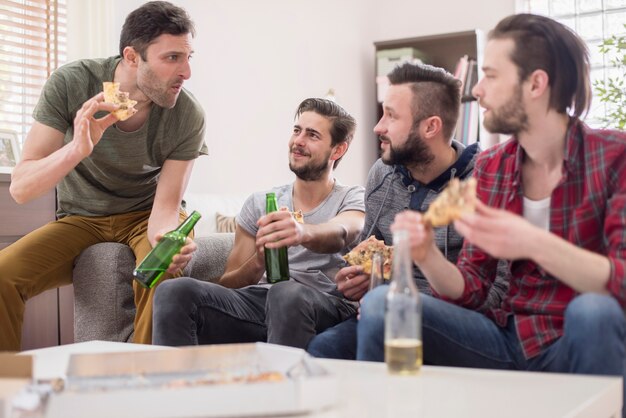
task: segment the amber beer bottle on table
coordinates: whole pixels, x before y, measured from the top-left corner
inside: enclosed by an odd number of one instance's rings
[[[266,273],[266,278],[269,283],[277,283],[277,282],[289,280],[289,272],[287,246],[273,249],[265,248],[264,250]],[[277,202],[275,193],[271,192],[266,194],[266,214],[277,211]]]
[[[407,232],[402,230],[394,233],[393,237],[394,249],[392,268],[392,279],[386,299],[385,318],[385,360],[389,372],[393,374],[409,375],[418,373],[422,364],[422,355],[421,301],[413,276],[413,270],[409,247]]]
[[[195,225],[201,217],[200,212],[194,211],[175,230],[166,233],[139,265],[133,272],[134,277],[143,287],[152,288],[160,279],[166,271],[171,263],[173,258],[180,250],[184,246],[187,237]]]

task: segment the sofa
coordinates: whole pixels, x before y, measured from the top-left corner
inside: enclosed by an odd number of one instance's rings
[[[74,301],[74,342],[95,340],[116,341],[132,341],[135,310],[132,282],[132,272],[135,266],[135,258],[130,248],[123,244],[107,242],[97,244],[88,248],[76,259],[73,275]],[[227,258],[232,248],[234,237],[234,232],[219,232],[218,219],[230,218],[238,212],[246,196],[229,196],[187,193],[185,197],[187,211],[198,210],[203,216],[194,231],[198,248],[192,260],[184,271],[184,275],[207,281],[214,281],[223,274]]]

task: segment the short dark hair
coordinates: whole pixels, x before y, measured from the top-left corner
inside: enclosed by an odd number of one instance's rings
[[[500,21],[497,25],[489,34],[489,39],[511,39],[514,43],[514,48],[509,57],[517,67],[520,81],[524,81],[534,70],[541,69],[547,73],[551,90],[549,107],[559,112],[577,117],[587,113],[591,104],[592,96],[589,75],[589,56],[587,48],[582,39],[566,26],[550,18],[538,15],[528,14],[519,14],[509,16]]]
[[[185,10],[166,1],[151,1],[143,5],[129,14],[124,23],[120,37],[119,52],[122,57],[123,53],[125,47],[130,46],[134,48],[144,61],[146,60],[146,51],[149,45],[158,37],[163,34],[176,35],[181,35],[190,34],[195,37],[195,29],[194,24]]]
[[[330,131],[331,137],[331,145],[334,146],[344,142],[350,144],[353,138],[356,128],[356,122],[354,118],[340,106],[334,102],[330,100],[319,98],[309,98],[301,102],[294,116],[298,118],[302,113],[310,111],[325,117],[331,121],[331,127]],[[337,167],[342,157],[334,162],[333,168]]]
[[[439,116],[442,121],[442,134],[449,139],[453,135],[459,115],[461,95],[461,82],[444,69],[425,64],[418,64],[406,63],[395,68],[387,75],[391,85],[409,84],[413,94],[412,107],[414,126],[424,119],[433,116]]]

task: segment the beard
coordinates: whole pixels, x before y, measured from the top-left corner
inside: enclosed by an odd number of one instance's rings
[[[159,80],[148,64],[144,64],[137,74],[137,85],[139,90],[153,102],[159,106],[166,109],[170,109],[175,106],[179,94],[174,93],[169,89],[179,84],[182,84],[183,80],[181,80],[177,83],[165,82]]]
[[[330,162],[329,163],[330,152],[319,162],[317,162],[310,160],[305,164],[298,167],[290,160],[289,165],[290,170],[300,179],[304,181],[315,181],[321,179],[328,169]],[[302,155],[311,156],[301,149],[297,149]],[[296,149],[295,146],[292,151]]]
[[[489,132],[494,133],[510,135],[515,135],[528,129],[528,116],[523,107],[522,102],[522,87],[518,86],[512,98],[498,109],[491,109],[484,119],[484,126]]]
[[[417,166],[416,165],[424,167],[428,165],[434,160],[434,156],[415,128],[413,128],[409,133],[405,142],[404,145],[395,147],[389,141],[389,151],[388,155],[382,154],[381,159],[385,164],[390,165]],[[385,135],[379,137],[382,140],[390,140]]]

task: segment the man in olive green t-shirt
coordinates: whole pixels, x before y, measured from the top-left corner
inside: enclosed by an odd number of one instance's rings
[[[203,139],[205,128],[204,115],[198,101],[182,87],[191,74],[189,62],[192,52],[193,23],[184,10],[167,2],[148,2],[127,16],[120,38],[120,56],[105,59],[76,61],[56,70],[45,85],[33,115],[35,121],[25,141],[22,160],[13,171],[10,193],[18,203],[28,202],[56,186],[58,199],[58,219],[29,234],[0,252],[0,350],[19,350],[25,300],[42,292],[71,282],[74,259],[87,247],[99,242],[110,241],[129,244],[139,262],[149,252],[161,234],[176,227],[184,213],[180,206],[195,158],[207,153]],[[151,343],[152,292],[134,284],[136,311],[134,342]],[[119,106],[104,102],[102,87],[104,81],[120,82],[120,91],[128,91],[138,113],[121,122],[112,112]],[[188,263],[195,248],[193,241],[189,241],[173,261],[167,272],[174,275]]]

